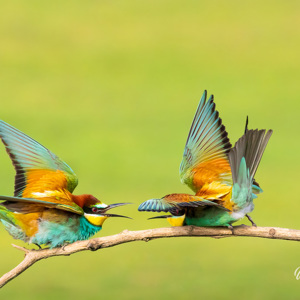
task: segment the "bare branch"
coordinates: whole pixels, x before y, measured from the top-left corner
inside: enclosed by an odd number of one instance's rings
[[[34,250],[29,250],[20,246],[12,245],[20,250],[25,252],[25,258],[19,265],[4,275],[0,279],[0,288],[23,272],[35,263],[40,260],[55,256],[68,256],[74,253],[87,250],[93,251],[114,246],[125,243],[136,241],[143,241],[147,242],[153,239],[176,237],[205,237],[220,238],[236,236],[243,236],[265,238],[300,241],[300,230],[272,227],[252,227],[241,225],[233,228],[233,230],[223,227],[203,227],[187,226],[179,227],[161,228],[137,231],[131,231],[125,230],[119,234],[82,241],[71,244],[61,248]]]

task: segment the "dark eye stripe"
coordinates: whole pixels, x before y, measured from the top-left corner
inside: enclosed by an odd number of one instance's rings
[[[94,207],[83,207],[84,212],[90,214],[94,214],[98,212],[100,210],[98,208]]]

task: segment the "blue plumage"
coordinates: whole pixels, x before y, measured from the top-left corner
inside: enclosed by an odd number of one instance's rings
[[[30,242],[40,245],[44,244],[46,245],[50,245],[51,249],[62,245],[67,242],[68,243],[72,243],[79,240],[85,240],[89,238],[94,235],[103,228],[99,226],[95,226],[88,222],[85,217],[82,216],[78,218],[70,218],[64,223],[57,223],[44,221],[39,227],[39,231]]]

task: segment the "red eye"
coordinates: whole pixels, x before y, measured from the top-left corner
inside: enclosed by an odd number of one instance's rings
[[[92,210],[92,212],[97,213],[98,209],[95,207],[93,207]]]

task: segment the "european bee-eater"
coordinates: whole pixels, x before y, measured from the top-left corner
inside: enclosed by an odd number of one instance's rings
[[[226,130],[215,108],[213,95],[206,102],[207,94],[206,90],[200,101],[189,132],[180,168],[181,181],[186,184],[194,191],[196,195],[184,194],[173,194],[167,195],[160,199],[151,199],[144,202],[139,206],[139,211],[169,212],[170,215],[154,217],[155,218],[166,218],[172,226],[193,225],[198,226],[227,226],[232,229],[231,224],[245,216],[255,225],[248,213],[252,212],[254,207],[253,200],[262,190],[254,179],[255,174],[269,139],[272,134],[272,130],[248,130],[246,125],[245,132],[232,149]]]
[[[76,195],[72,194],[78,183],[77,176],[70,167],[53,153],[37,142],[17,129],[0,120],[0,137],[3,142],[16,170],[14,197],[0,196],[0,200],[6,200],[0,203],[0,220],[13,238],[38,245],[46,245],[52,248],[74,242],[78,240],[85,240],[92,236],[102,229],[103,222],[110,217],[126,217],[119,215],[106,213],[109,209],[127,204],[121,203],[107,205],[90,194]]]

